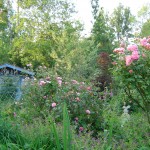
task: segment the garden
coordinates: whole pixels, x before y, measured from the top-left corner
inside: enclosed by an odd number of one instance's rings
[[[24,77],[24,83],[21,87],[22,94],[20,100],[10,99],[4,96],[0,98],[0,150],[150,150],[150,66],[150,34],[149,30],[145,33],[145,26],[148,22],[147,19],[139,34],[132,34],[133,39],[130,43],[128,38],[122,39],[122,37],[128,37],[131,33],[130,25],[136,22],[129,9],[120,4],[114,11],[112,18],[103,10],[91,3],[93,10],[93,16],[95,20],[90,37],[81,37],[80,32],[83,26],[77,21],[72,22],[70,14],[74,12],[71,2],[61,1],[54,2],[50,0],[40,1],[37,0],[33,1],[18,1],[17,10],[16,14],[8,11],[13,9],[3,0],[0,6],[4,13],[0,13],[3,23],[0,23],[0,27],[2,30],[0,40],[0,62],[5,63],[6,59],[8,62],[31,71],[35,73],[34,78]],[[117,16],[121,17],[120,26],[115,26],[117,23]],[[126,18],[120,16],[120,11],[126,15]],[[19,8],[25,11],[18,12]],[[148,13],[147,8],[143,13]],[[29,12],[30,16],[26,17]],[[4,90],[7,91],[7,86]],[[52,14],[47,11],[48,9]],[[53,19],[58,21],[57,23]],[[146,35],[148,31],[149,35]]]

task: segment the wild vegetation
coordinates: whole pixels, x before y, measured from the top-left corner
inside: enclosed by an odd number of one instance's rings
[[[13,101],[6,98],[0,99],[0,149],[5,150],[63,150],[138,150],[150,150],[150,88],[149,90],[150,58],[150,22],[148,5],[142,6],[137,16],[132,15],[130,8],[124,6],[120,3],[111,15],[98,5],[98,0],[91,0],[91,4],[94,21],[90,36],[82,36],[84,25],[74,18],[76,11],[74,4],[69,1],[61,0],[18,0],[15,5],[12,0],[0,0],[0,64],[9,63],[31,70],[35,72],[34,80],[25,77],[26,81],[22,88],[23,93],[21,101]]]

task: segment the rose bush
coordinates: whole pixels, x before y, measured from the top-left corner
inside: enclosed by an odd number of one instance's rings
[[[113,75],[116,81],[120,83],[121,87],[123,87],[129,100],[136,104],[146,113],[148,120],[149,124],[150,122],[150,115],[149,117],[150,111],[150,62],[150,37],[149,37],[141,39],[137,39],[135,40],[135,44],[129,45],[126,48],[124,43],[122,47],[118,48],[113,51],[115,54],[111,56],[113,56],[114,62],[112,63],[114,67],[113,68]]]
[[[53,75],[45,74],[44,75],[45,71],[43,71],[43,75],[36,75],[41,78],[31,81],[33,82],[29,82],[25,88],[26,89],[28,89],[24,95],[22,103],[23,103],[24,107],[25,108],[30,110],[30,116],[30,121],[31,119],[32,121],[31,116],[34,118],[38,117],[42,117],[43,118],[49,115],[53,115],[56,121],[57,122],[61,122],[62,118],[62,106],[65,100],[69,112],[72,123],[73,124],[75,125],[77,131],[81,131],[81,130],[79,129],[83,128],[82,132],[83,131],[93,131],[96,135],[102,128],[101,124],[103,119],[102,114],[102,106],[103,100],[99,98],[98,91],[97,93],[97,88],[92,85],[91,83],[87,82],[78,81],[73,79],[66,79],[57,75]],[[26,118],[26,114],[19,113],[22,114],[21,118]]]

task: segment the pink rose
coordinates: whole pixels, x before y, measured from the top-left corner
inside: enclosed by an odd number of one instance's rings
[[[85,89],[86,88],[82,85],[80,85],[79,88],[81,90]]]
[[[146,46],[147,42],[147,40],[148,39],[144,38],[140,40],[140,42],[142,46]]]
[[[57,105],[54,101],[51,106],[54,108],[55,106],[56,108],[56,104]]]
[[[121,48],[117,48],[112,52],[120,54],[124,54],[125,49],[122,47]]]
[[[46,84],[46,82],[42,80],[39,82],[40,87],[41,86],[42,86]]]
[[[56,77],[56,79],[58,83],[59,86],[63,85],[62,84],[62,78],[60,77]]]
[[[62,84],[62,80],[57,80],[57,81],[60,87]]]
[[[143,52],[142,57],[145,58],[146,58],[146,56]]]
[[[129,73],[132,74],[133,72],[133,70],[129,70]]]
[[[79,127],[79,131],[83,132],[82,131],[85,129],[83,127]]]
[[[62,78],[60,77],[56,77],[56,80],[62,80]]]
[[[50,81],[50,77],[49,76],[45,78],[47,79],[45,80]]]
[[[77,100],[75,101],[80,101],[80,98],[78,97],[74,98]]]
[[[138,46],[134,44],[132,45],[128,45],[127,50],[132,51],[138,51]]]
[[[76,122],[79,120],[77,116],[75,119]]]
[[[86,90],[91,91],[92,89],[89,85],[86,89]]]
[[[86,110],[87,115],[88,114],[91,114],[90,110]]]
[[[140,56],[139,57],[138,51],[133,51],[131,56],[132,60],[138,60]]]
[[[43,96],[44,99],[48,98],[46,97],[48,96]]]
[[[131,56],[129,55],[128,54],[125,58],[126,64],[126,66],[129,66],[132,62],[133,61]]]
[[[150,50],[150,44],[148,42],[145,46],[146,49]]]
[[[120,47],[125,48],[125,43],[123,41],[120,43]]]
[[[78,81],[74,80],[70,80],[72,81],[72,84],[78,84]]]

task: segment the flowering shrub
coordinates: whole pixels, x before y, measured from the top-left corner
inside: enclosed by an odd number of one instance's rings
[[[102,111],[102,101],[98,96],[97,89],[93,86],[89,84],[84,82],[80,82],[76,80],[66,80],[63,78],[59,76],[55,75],[51,75],[45,74],[44,76],[40,76],[41,78],[30,83],[30,88],[28,84],[27,86],[29,90],[28,91],[24,96],[24,100],[25,108],[29,108],[30,106],[30,111],[31,115],[30,116],[44,117],[50,114],[54,116],[54,117],[57,122],[61,122],[62,118],[62,106],[65,100],[73,125],[74,123],[77,131],[84,131],[91,130],[95,132],[96,133],[101,130],[102,116],[101,109]]]
[[[150,122],[150,118],[149,114],[150,110],[150,87],[149,89],[150,83],[150,79],[149,81],[150,73],[150,37],[146,38],[140,39],[135,40],[136,44],[130,45],[129,44],[126,48],[124,45],[121,47],[114,50],[115,55],[113,55],[114,60],[113,65],[113,74],[115,78],[120,84],[124,89],[129,99],[130,100],[137,104],[140,108],[142,108],[145,113],[146,111],[146,114],[148,118],[149,124]]]

